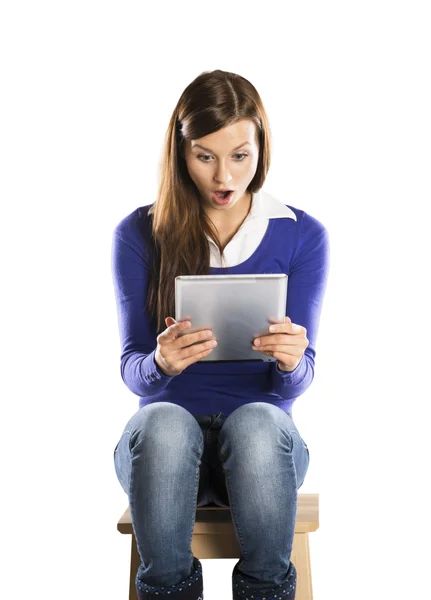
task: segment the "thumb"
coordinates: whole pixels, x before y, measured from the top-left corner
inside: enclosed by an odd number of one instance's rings
[[[177,323],[177,321],[172,317],[169,316],[165,318],[165,323],[167,326],[168,327],[176,323]],[[190,320],[191,318],[192,317],[188,316],[183,319],[179,321],[180,322],[183,320]]]
[[[168,316],[168,317],[165,318],[165,323],[167,327],[168,327],[176,323],[176,320],[173,318]]]
[[[302,329],[302,327],[292,322],[290,318],[286,316],[285,318],[285,322],[288,323],[290,323],[292,327],[292,331],[295,333],[299,333]]]

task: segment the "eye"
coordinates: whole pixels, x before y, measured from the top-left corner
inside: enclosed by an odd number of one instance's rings
[[[233,155],[235,156],[239,156],[243,157],[239,159],[234,159],[238,162],[242,162],[248,155],[247,153],[237,153]],[[211,155],[206,155],[198,154],[197,157],[199,159],[203,161],[201,162],[211,162],[207,160],[204,160],[202,159],[211,158]]]

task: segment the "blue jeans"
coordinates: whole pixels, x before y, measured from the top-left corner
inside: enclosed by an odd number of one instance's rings
[[[132,523],[141,563],[136,576],[138,598],[162,600],[169,589],[169,598],[194,600],[203,599],[202,568],[200,561],[190,552],[195,519],[196,507],[211,504],[230,508],[235,532],[240,549],[240,559],[233,568],[232,579],[233,600],[259,595],[291,600],[295,597],[296,571],[290,559],[292,548],[297,505],[297,491],[303,483],[309,464],[309,451],[290,415],[274,405],[263,402],[253,402],[242,405],[227,416],[222,413],[211,415],[194,415],[179,405],[166,402],[158,402],[141,407],[129,420],[114,451],[115,470],[122,487],[128,496]]]

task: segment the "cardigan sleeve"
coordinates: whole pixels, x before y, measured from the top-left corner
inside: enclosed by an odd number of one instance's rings
[[[292,322],[304,326],[309,344],[304,353],[298,366],[291,372],[282,371],[278,366],[278,361],[272,364],[271,378],[273,391],[284,399],[293,399],[303,394],[313,382],[316,350],[315,351],[322,307],[328,279],[330,255],[329,238],[326,228],[315,218],[303,212],[295,250],[288,275],[288,284],[286,314]]]
[[[141,397],[152,396],[165,389],[173,378],[164,374],[156,364],[154,359],[157,346],[157,336],[153,325],[145,309],[149,280],[149,272],[148,261],[145,250],[145,240],[137,226],[137,216],[136,211],[120,222],[114,230],[112,240],[112,273],[117,311],[121,348],[120,368],[122,379],[130,391]]]

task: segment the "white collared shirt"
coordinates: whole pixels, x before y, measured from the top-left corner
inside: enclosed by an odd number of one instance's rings
[[[261,188],[258,192],[252,194],[252,205],[249,213],[239,229],[224,249],[223,260],[214,241],[207,234],[206,236],[210,244],[210,267],[224,268],[234,266],[240,264],[246,260],[255,252],[262,240],[269,224],[269,219],[280,218],[291,218],[296,221],[296,215],[290,208]]]

